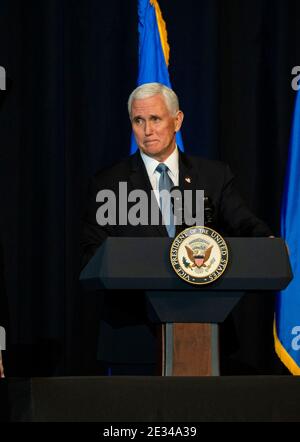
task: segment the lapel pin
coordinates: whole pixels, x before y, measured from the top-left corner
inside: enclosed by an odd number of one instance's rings
[[[189,177],[185,177],[185,181],[190,184],[191,182],[191,178]]]

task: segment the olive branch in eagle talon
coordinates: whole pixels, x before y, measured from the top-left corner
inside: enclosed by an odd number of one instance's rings
[[[192,264],[190,263],[183,256],[183,262],[186,267],[192,268],[196,267],[199,268],[203,267],[207,267],[206,263],[210,257],[213,246],[208,247],[205,251],[204,254],[199,252],[197,249],[197,251],[193,251],[190,247],[186,246],[185,246],[188,256]]]

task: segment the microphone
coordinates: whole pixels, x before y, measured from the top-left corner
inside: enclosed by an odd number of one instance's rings
[[[184,195],[181,188],[178,186],[174,186],[170,189],[171,203],[172,211],[174,216],[176,220],[176,231],[178,227],[179,229],[180,230],[184,230],[191,226],[189,226],[185,224],[184,212]]]
[[[214,214],[215,212],[215,207],[210,197],[206,196],[208,197],[204,197],[204,218],[205,226],[210,227],[213,225]]]
[[[187,208],[184,205],[184,194],[182,194],[182,189],[178,186],[173,186],[170,191],[171,197],[171,203],[173,214],[181,217],[182,222],[181,223],[181,228],[185,229],[192,226],[185,225],[184,212]],[[215,207],[212,200],[209,196],[203,196],[204,208],[204,225],[210,228],[213,224],[214,220]],[[191,207],[191,211],[189,214],[192,218],[196,218],[196,213],[195,208]]]

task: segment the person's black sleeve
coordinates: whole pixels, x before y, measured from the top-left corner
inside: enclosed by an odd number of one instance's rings
[[[234,177],[228,165],[225,165],[224,170],[224,178],[220,206],[220,215],[227,233],[231,236],[257,237],[270,236],[272,235],[270,228],[261,220],[254,215],[247,206],[237,190],[236,189],[234,183]]]
[[[89,261],[99,247],[108,236],[108,230],[104,226],[100,226],[97,222],[96,217],[97,210],[100,204],[96,202],[96,197],[99,190],[99,186],[97,186],[95,178],[91,178],[89,186],[88,195],[86,207],[84,214],[81,221],[80,250],[80,256],[81,268],[82,270]]]

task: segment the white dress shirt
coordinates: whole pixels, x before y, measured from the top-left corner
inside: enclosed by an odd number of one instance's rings
[[[158,203],[160,206],[159,197],[159,185],[160,173],[155,168],[161,163],[155,159],[150,157],[141,151],[140,153],[146,168],[152,188],[154,191]],[[177,145],[172,154],[163,162],[168,168],[168,174],[175,186],[179,186],[179,154]]]

